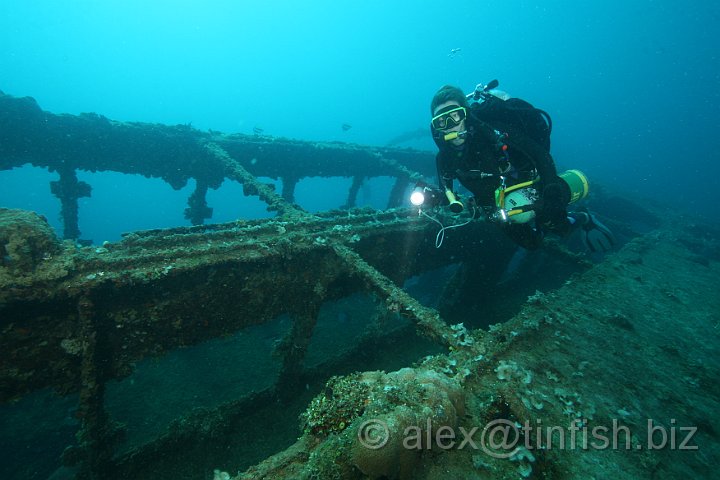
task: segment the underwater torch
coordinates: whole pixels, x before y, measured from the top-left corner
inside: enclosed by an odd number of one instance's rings
[[[411,204],[417,207],[422,207],[431,208],[440,205],[446,204],[452,213],[459,213],[463,211],[464,205],[459,201],[454,193],[450,189],[446,189],[442,193],[440,189],[432,187],[422,182],[418,182],[410,197]]]

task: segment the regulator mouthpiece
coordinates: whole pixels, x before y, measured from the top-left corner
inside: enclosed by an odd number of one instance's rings
[[[447,134],[443,136],[444,141],[450,141],[454,140],[458,138],[465,138],[467,134],[467,133],[466,129],[465,131],[456,132],[452,132]]]

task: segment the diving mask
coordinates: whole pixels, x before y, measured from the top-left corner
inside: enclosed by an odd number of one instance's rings
[[[461,123],[466,117],[467,112],[465,107],[455,106],[457,107],[450,106],[450,109],[440,113],[431,119],[431,123],[432,127],[438,130],[445,130],[453,127]]]

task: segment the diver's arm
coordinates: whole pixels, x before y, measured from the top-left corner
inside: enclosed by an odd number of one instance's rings
[[[453,175],[450,174],[445,167],[445,163],[441,152],[436,155],[436,163],[438,182],[439,190],[443,192],[448,189],[452,191],[453,189]]]
[[[551,191],[555,190],[558,196],[557,201],[568,205],[570,198],[569,186],[557,175],[557,171],[554,160],[551,154],[533,140],[523,135],[519,135],[515,134],[508,138],[506,143],[513,148],[521,153],[532,162],[540,178],[539,189],[542,194],[549,186]]]
[[[558,176],[553,158],[544,148],[531,139],[521,135],[514,135],[506,142],[531,160],[540,178],[538,189],[540,193],[540,200],[537,211],[538,222],[560,230],[565,230],[568,226],[567,214],[566,210],[570,200],[570,187]]]
[[[567,207],[570,201],[571,195],[570,188],[568,184],[558,176],[553,160],[549,153],[545,152],[545,156],[536,167],[541,178],[541,200],[540,209],[536,211],[538,222],[547,227],[560,233],[566,232],[570,226],[567,216]]]

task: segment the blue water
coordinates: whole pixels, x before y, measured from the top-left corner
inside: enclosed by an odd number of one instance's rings
[[[186,124],[198,128],[251,134],[258,127],[268,135],[310,140],[337,140],[380,146],[399,134],[427,126],[431,96],[447,82],[470,92],[477,83],[500,79],[501,88],[548,111],[554,119],[553,153],[560,168],[581,168],[595,181],[638,196],[664,200],[674,209],[720,219],[720,135],[720,62],[718,58],[720,7],[712,1],[678,2],[663,0],[452,2],[408,1],[229,1],[72,1],[38,0],[0,3],[0,89],[10,95],[35,97],[42,109],[56,113],[96,112],[116,120]],[[117,239],[121,231],[188,224],[182,215],[192,185],[177,193],[162,182],[113,174],[79,174],[94,187],[93,197],[80,202],[81,236],[98,242]],[[59,229],[57,200],[50,196],[47,182],[57,176],[29,168],[0,172],[0,206],[37,209]],[[212,222],[267,215],[263,206],[243,197],[235,184],[208,195],[209,204],[216,210]],[[314,210],[342,205],[348,182],[336,181],[337,198],[316,199],[312,182],[298,185],[298,202]],[[361,202],[382,207],[388,182],[383,183]],[[435,150],[429,136],[402,145]]]

